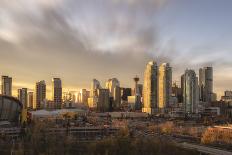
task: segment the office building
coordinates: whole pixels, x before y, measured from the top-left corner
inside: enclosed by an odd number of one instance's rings
[[[200,101],[207,102],[207,103],[211,103],[211,102],[213,98],[213,68],[211,67],[206,67],[199,69],[199,85],[200,89],[199,93],[200,97]]]
[[[55,107],[56,108],[60,109],[62,106],[62,83],[60,78],[53,78],[52,81],[52,97]]]
[[[28,98],[27,94],[28,96],[27,92],[27,88],[21,88],[23,89],[18,89],[18,98],[20,102],[21,100],[21,104],[22,103],[24,108],[28,108],[28,100],[27,96]]]
[[[221,100],[225,102],[232,102],[232,91],[225,91],[224,94],[225,95],[221,97]]]
[[[108,112],[109,110],[109,104],[110,106],[109,102],[109,98],[110,94],[109,89],[98,89],[97,92],[98,97],[97,104],[97,110],[101,112]]]
[[[132,93],[130,92],[132,91],[131,88],[121,88],[121,98],[123,101],[127,101],[128,100],[128,96],[131,96]]]
[[[106,89],[108,89],[110,94],[111,99],[112,98],[111,102],[112,100],[112,108],[114,109],[118,109],[120,107],[121,103],[121,92],[120,85],[119,81],[115,78],[111,78],[113,79],[109,79],[106,83]]]
[[[99,81],[95,79],[93,79],[91,83],[90,95],[88,99],[88,107],[92,109],[96,109],[97,107],[98,95],[97,90],[102,88],[101,87],[101,86]]]
[[[165,110],[164,109],[169,107],[171,101],[172,91],[172,69],[168,63],[164,63],[160,65],[159,70],[159,85],[158,83],[159,89],[159,97],[158,106],[161,111]]]
[[[198,105],[199,101],[198,88],[199,90],[198,83],[198,79],[194,70],[189,70],[187,69],[182,77],[183,91],[183,100],[184,110],[186,114],[189,114],[198,113]]]
[[[8,76],[2,76],[2,93],[3,95],[12,96],[12,78]]]
[[[90,92],[85,89],[81,89],[79,95],[80,93],[79,98],[79,102],[86,105],[88,104],[88,99],[90,95]]]
[[[46,85],[45,81],[41,81],[36,83],[35,94],[35,103],[36,109],[40,109],[43,108],[45,102],[46,96]]]
[[[144,73],[144,77],[143,94],[143,105],[142,112],[145,112],[150,114],[154,114],[158,107],[158,70],[157,63],[153,62],[155,61],[150,61],[147,65]]]
[[[90,97],[96,97],[97,95],[97,89],[101,89],[101,86],[99,81],[95,79],[93,79],[91,83]]]

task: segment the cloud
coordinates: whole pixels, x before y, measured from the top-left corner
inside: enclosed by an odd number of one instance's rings
[[[11,74],[15,77],[22,83],[28,82],[33,83],[38,80],[50,80],[52,76],[58,76],[62,78],[65,85],[76,87],[88,87],[91,79],[96,78],[103,81],[116,76],[124,86],[131,86],[133,82],[132,78],[137,74],[142,78],[145,65],[149,60],[154,59],[160,62],[171,62],[175,69],[176,75],[176,79],[184,71],[185,67],[190,66],[196,68],[200,65],[207,64],[217,64],[217,58],[225,58],[216,51],[216,49],[207,49],[201,53],[195,51],[181,52],[179,48],[175,46],[175,38],[167,41],[160,40],[159,28],[156,22],[157,13],[169,2],[165,0],[64,0],[20,0],[14,2],[3,0],[0,3],[0,61],[5,65],[0,67],[4,74]],[[209,55],[210,50],[214,53]]]

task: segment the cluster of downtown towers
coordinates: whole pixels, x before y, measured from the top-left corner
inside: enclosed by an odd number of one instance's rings
[[[133,104],[137,105],[137,110],[141,110],[146,113],[153,114],[157,113],[164,112],[174,104],[173,97],[177,97],[178,93],[173,96],[172,67],[167,63],[163,63],[159,67],[155,61],[151,61],[147,63],[144,73],[144,82],[142,90],[143,91],[139,91],[138,84],[138,79],[135,78],[135,83],[134,96],[129,96],[128,94],[128,100],[133,97],[135,103]],[[181,87],[179,93],[180,98],[185,113],[198,113],[198,105],[199,101],[209,103],[215,98],[215,94],[213,92],[213,67],[204,67],[199,70],[199,79],[194,70],[186,69],[184,74],[181,77]],[[106,88],[101,88],[99,80],[93,79],[91,85],[91,89],[89,93],[85,92],[82,97],[82,101],[86,103],[90,108],[96,108],[102,111],[106,111],[110,109],[116,109],[120,107],[122,95],[122,90],[119,81],[115,78],[111,78],[106,83]],[[46,99],[46,85],[45,81],[40,81],[36,83],[34,96],[32,92],[27,93],[27,88],[18,89],[18,98],[23,104],[31,107],[35,105],[35,109],[41,109],[42,102]],[[63,101],[62,98],[62,83],[60,78],[52,78],[52,101],[55,108],[62,108]],[[7,76],[2,76],[2,94],[12,96],[12,78]],[[34,105],[28,105],[28,103],[32,104]]]
[[[165,109],[168,109],[173,103],[172,92],[173,94],[172,85],[172,69],[168,63],[163,63],[158,67],[156,62],[151,61],[147,64],[144,75],[143,96],[143,106],[142,111],[147,113],[152,114],[159,112],[165,112]],[[216,98],[216,94],[213,91],[213,67],[205,67],[199,69],[199,80],[194,70],[186,69],[184,74],[181,77],[181,84],[180,93],[183,109],[185,113],[198,113],[198,105],[200,101],[205,103],[209,103]]]

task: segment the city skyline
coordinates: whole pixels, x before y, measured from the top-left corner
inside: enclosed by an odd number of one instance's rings
[[[143,73],[144,67],[148,61],[153,60],[159,63],[166,62],[170,63],[173,68],[173,81],[180,81],[180,75],[183,74],[186,68],[191,68],[195,70],[198,75],[198,68],[209,66],[214,66],[214,90],[220,97],[224,91],[232,89],[232,82],[231,77],[232,65],[229,56],[231,48],[230,41],[232,36],[230,31],[231,21],[220,17],[230,17],[232,14],[230,7],[232,2],[226,1],[195,1],[187,2],[180,0],[146,0],[142,2],[135,0],[101,0],[93,1],[89,0],[85,1],[79,0],[75,1],[51,0],[53,1],[37,0],[31,1],[25,0],[21,0],[17,3],[4,0],[0,2],[1,21],[0,38],[0,74],[13,77],[13,95],[16,96],[18,88],[26,87],[30,89],[34,89],[36,81],[45,80],[48,86],[48,92],[51,93],[51,78],[56,77],[62,78],[64,91],[85,88],[89,89],[91,80],[95,78],[104,83],[110,78],[114,77],[119,79],[121,85],[127,87],[133,87],[134,83],[133,78],[137,74],[141,79],[140,83],[143,83]]]
[[[37,81],[29,87],[15,87],[14,82],[14,76],[13,78],[7,75],[2,75],[2,79],[4,77],[10,78],[12,83],[12,88],[11,93],[12,91],[12,96],[17,97],[18,95],[18,90],[21,89],[25,88],[28,89],[28,92],[35,92],[35,87],[38,82],[44,81],[46,84],[46,99],[52,100],[53,98],[53,92],[51,91],[54,91],[53,84],[53,80],[55,79],[59,79],[62,81],[64,80],[60,78],[55,77],[57,78],[52,77],[49,81],[43,80]],[[62,87],[63,91],[62,90],[62,95],[63,97],[63,93],[72,92],[79,92],[83,89],[85,89],[91,91],[92,87],[92,84],[90,80],[89,85],[89,87],[79,88],[74,88]],[[174,84],[178,84],[179,87],[181,87],[181,81],[182,75],[185,71],[189,69],[190,68],[186,68],[186,69],[183,73],[179,75],[179,79],[177,80],[170,79],[172,80],[172,85]],[[106,84],[106,86],[102,88],[107,88],[107,83],[110,82],[108,81],[113,79],[107,79],[109,80],[99,81],[99,83],[104,85],[105,82]],[[218,100],[222,96],[227,89],[226,89],[222,91],[224,92],[219,93],[215,92],[217,96]],[[131,86],[123,85],[120,87],[125,88],[133,88],[133,83]],[[194,70],[197,77],[199,77],[199,75],[198,71],[199,71],[203,68],[199,68],[199,70]],[[140,83],[139,81],[139,83],[144,84],[144,80],[142,76]],[[164,64],[170,64],[168,63],[160,63],[162,64],[157,64],[161,66]],[[116,78],[112,78],[117,80],[119,80]],[[121,82],[120,79],[118,82],[122,83]],[[133,78],[130,80],[134,81]],[[1,79],[1,84],[3,84],[2,81]],[[97,80],[93,78],[92,80]],[[207,67],[202,67],[205,68],[209,68]],[[150,61],[148,62],[152,62],[154,61]],[[142,75],[144,76],[144,72]],[[199,88],[200,90],[200,86],[199,84]],[[213,84],[215,83],[214,81]],[[212,68],[211,66],[210,68]],[[136,76],[137,78],[137,75]],[[213,77],[214,79],[214,76]]]
[[[232,155],[232,62],[230,56],[232,52],[232,8],[232,0],[15,0],[0,0],[0,145],[0,155],[11,154],[41,154],[45,155],[56,154],[65,154],[98,155],[103,154],[122,155],[165,154],[178,155],[197,155],[201,154],[222,155]]]

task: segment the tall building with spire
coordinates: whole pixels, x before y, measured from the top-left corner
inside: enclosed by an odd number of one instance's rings
[[[52,81],[52,97],[55,107],[56,108],[60,109],[62,106],[62,83],[60,78],[53,78]]]
[[[183,91],[183,100],[184,110],[186,114],[198,113],[198,104],[199,100],[198,89],[199,89],[198,84],[198,79],[194,70],[189,70],[187,69],[182,77]]]
[[[170,63],[164,63],[160,65],[159,70],[159,99],[158,106],[160,110],[164,110],[162,109],[169,107],[171,101],[172,89],[172,69],[169,64]]]
[[[36,83],[35,94],[35,101],[36,109],[40,109],[43,108],[44,103],[46,99],[46,85],[45,81],[40,81]]]
[[[158,70],[157,63],[153,61],[150,61],[146,66],[146,68],[144,73],[144,77],[143,94],[143,105],[142,112],[145,112],[151,114],[155,113],[155,111],[158,107]]]
[[[200,91],[199,93],[200,97],[200,101],[206,102],[209,103],[212,101],[213,93],[214,95],[213,90],[213,68],[211,67],[203,67],[205,68],[200,68],[199,71],[199,83]]]
[[[134,78],[135,86],[134,93],[135,105],[134,109],[137,110],[141,110],[142,106],[141,105],[141,100],[142,94],[140,92],[139,86],[142,86],[138,84],[139,78],[140,77],[136,76]]]
[[[12,78],[8,76],[2,76],[2,93],[3,95],[12,96]]]

